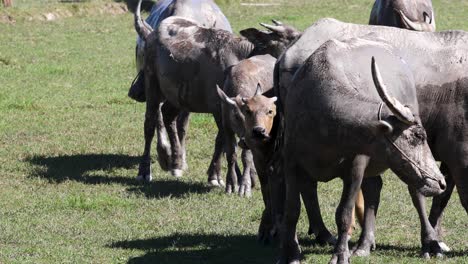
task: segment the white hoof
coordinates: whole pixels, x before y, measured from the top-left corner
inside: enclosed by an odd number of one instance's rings
[[[219,180],[219,184],[221,187],[225,187],[225,184],[223,180]]]
[[[443,242],[439,242],[439,246],[442,250],[444,252],[449,252],[452,250]]]
[[[219,187],[219,182],[216,180],[211,180],[210,182],[209,180],[209,184],[210,186]]]
[[[138,175],[136,178],[137,181],[144,182],[151,182],[152,180],[152,176],[151,174],[149,175]]]
[[[172,171],[171,169],[171,174],[176,177],[178,177],[176,178],[182,177],[183,173],[183,170],[179,169],[173,169]]]

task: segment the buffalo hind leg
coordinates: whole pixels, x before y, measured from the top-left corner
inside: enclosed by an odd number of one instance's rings
[[[348,231],[351,226],[351,218],[357,196],[361,186],[361,184],[365,170],[369,162],[369,157],[364,155],[358,155],[353,159],[351,169],[343,178],[343,190],[340,202],[335,214],[335,218],[338,229],[338,240],[332,257],[330,263],[334,264],[349,263],[350,261],[350,254],[348,246]]]
[[[186,155],[186,136],[188,129],[190,116],[190,112],[185,111],[181,111],[177,119],[177,130],[181,146],[182,156],[182,164],[183,164],[182,168],[185,172],[188,168],[188,165]]]
[[[383,185],[381,176],[375,176],[377,177],[364,178],[361,187],[363,197],[364,205],[364,217],[361,224],[362,228],[361,234],[359,240],[355,249],[354,250],[353,255],[360,256],[366,256],[370,255],[370,251],[375,249],[375,221],[379,205],[382,186]]]
[[[226,189],[226,193],[237,193],[239,189],[237,171],[237,158],[236,147],[237,147],[235,135],[231,128],[223,121],[223,129],[225,149],[227,162],[228,164],[227,168]]]
[[[152,180],[151,167],[151,146],[155,131],[157,128],[158,143],[157,141],[158,160],[163,170],[167,170],[168,168],[170,150],[170,146],[167,140],[166,133],[162,117],[161,108],[163,98],[159,91],[158,82],[156,76],[147,73],[145,76],[145,86],[148,91],[146,91],[147,96],[144,126],[145,145],[143,154],[139,166],[137,180],[146,181],[148,182]]]
[[[176,177],[181,177],[183,173],[183,155],[181,143],[179,138],[178,129],[178,124],[179,115],[181,111],[168,102],[165,102],[162,108],[163,117],[166,128],[171,146],[171,162],[170,166],[171,174]]]

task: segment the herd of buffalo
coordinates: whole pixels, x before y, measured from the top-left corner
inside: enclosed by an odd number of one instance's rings
[[[406,184],[420,218],[422,253],[424,257],[439,256],[450,249],[440,238],[442,214],[456,185],[463,206],[468,213],[468,33],[463,31],[436,32],[435,16],[431,0],[376,0],[370,15],[369,25],[350,24],[329,18],[320,19],[302,32],[275,20],[270,24],[260,23],[266,30],[251,28],[240,31],[241,37],[234,35],[228,21],[213,0],[161,0],[152,9],[148,19],[142,20],[140,12],[141,0],[135,13],[135,28],[138,34],[136,56],[138,74],[129,91],[129,97],[146,104],[144,127],[145,144],[137,179],[151,182],[151,145],[155,132],[157,137],[157,156],[160,167],[179,178],[186,169],[186,137],[190,112],[213,114],[218,128],[213,156],[207,172],[209,185],[226,187],[226,192],[250,197],[257,175],[265,207],[258,230],[258,238],[264,242],[277,238],[281,241],[279,263],[300,263],[301,253],[296,233],[302,198],[309,220],[309,233],[314,234],[318,242],[334,244],[335,248],[330,263],[348,263],[351,255],[366,256],[375,248],[375,222],[382,186],[381,174],[389,168]],[[335,215],[338,232],[337,239],[332,235],[323,222],[318,201],[317,182],[326,182],[338,177],[344,181],[342,195]],[[347,247],[355,212],[362,227],[362,232],[356,247],[352,251]],[[221,158],[225,152],[227,162],[226,183],[221,174]],[[434,196],[429,216],[425,209],[425,196]],[[242,152],[243,172],[239,169],[236,150],[239,146]]]

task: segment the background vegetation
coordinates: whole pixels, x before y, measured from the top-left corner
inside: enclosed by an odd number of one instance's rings
[[[47,0],[15,0],[16,8],[0,9],[0,16],[13,18],[0,25],[0,263],[123,263],[272,263],[277,253],[276,246],[261,246],[256,243],[256,233],[263,206],[259,189],[249,200],[206,187],[206,171],[211,155],[216,128],[210,115],[196,114],[192,116],[188,142],[189,172],[179,180],[160,170],[157,163],[153,164],[154,182],[145,186],[135,181],[139,157],[143,149],[143,126],[144,104],[135,103],[125,95],[135,74],[134,57],[135,36],[131,14],[116,15],[112,13],[72,12],[92,7],[102,11],[111,1],[93,1],[77,4],[65,4]],[[386,175],[377,227],[377,250],[368,258],[353,258],[354,263],[426,263],[419,259],[419,222],[404,184],[390,172]],[[236,31],[275,18],[303,29],[322,17],[334,17],[349,22],[366,23],[373,0],[303,0],[275,1],[280,6],[260,7],[240,6],[240,1],[220,0],[220,5]],[[444,222],[444,240],[453,249],[444,263],[468,263],[468,219],[455,192],[446,212]],[[468,29],[468,2],[460,0],[434,0],[438,29]],[[320,196],[325,222],[335,233],[334,214],[341,190],[341,180],[320,185]],[[308,227],[302,213],[298,229],[306,261],[316,263],[328,262],[332,248],[316,246],[306,233]],[[35,18],[57,10],[68,10],[73,13],[70,17],[44,21]],[[352,241],[357,239],[358,229]]]

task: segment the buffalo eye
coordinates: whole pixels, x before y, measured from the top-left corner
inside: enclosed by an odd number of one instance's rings
[[[270,115],[274,114],[273,113],[273,110],[268,110],[267,114]]]

